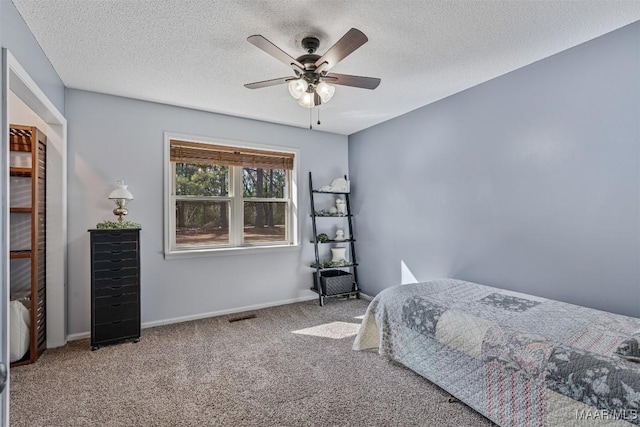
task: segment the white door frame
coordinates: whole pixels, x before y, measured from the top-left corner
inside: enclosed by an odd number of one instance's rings
[[[3,48],[0,73],[2,84],[0,88],[1,99],[0,112],[2,116],[0,120],[0,136],[2,149],[0,153],[0,240],[0,313],[2,326],[0,332],[0,362],[4,363],[8,372],[10,362],[8,341],[9,327],[9,271],[8,267],[9,261],[9,197],[8,193],[9,185],[8,175],[9,171],[8,128],[8,67],[6,53]],[[0,395],[0,427],[9,425],[9,384],[9,374],[7,373],[5,390]]]
[[[2,283],[0,300],[3,325],[0,335],[0,349],[3,353],[0,359],[9,363],[8,333],[9,317],[8,311],[9,289],[9,198],[8,194],[9,186],[8,174],[9,162],[9,91],[13,92],[32,110],[54,130],[58,137],[59,146],[53,147],[55,155],[54,174],[47,176],[47,198],[50,194],[50,186],[55,191],[50,216],[48,205],[46,265],[47,269],[47,347],[57,347],[65,344],[67,339],[66,311],[67,267],[67,122],[65,118],[30,76],[8,49],[2,48],[2,105],[0,109],[2,114],[0,131],[2,142],[2,148],[0,170],[0,187],[2,187],[0,221],[0,235],[2,239],[0,250],[0,272]],[[2,394],[1,402],[4,408],[1,412],[0,425],[8,425],[8,385],[7,392]],[[49,217],[52,217],[54,222],[50,224]]]

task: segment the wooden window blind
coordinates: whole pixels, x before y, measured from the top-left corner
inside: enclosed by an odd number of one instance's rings
[[[293,170],[294,153],[268,151],[246,148],[174,140],[170,140],[170,162],[209,165],[240,166],[250,168],[276,169]]]

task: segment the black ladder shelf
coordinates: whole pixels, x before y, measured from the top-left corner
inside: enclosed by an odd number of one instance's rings
[[[311,290],[318,293],[320,306],[324,306],[324,299],[332,297],[353,297],[360,298],[357,269],[357,262],[353,229],[350,201],[350,192],[327,192],[314,189],[312,179],[312,173],[309,171],[309,187],[311,214],[313,230],[313,238],[310,242],[314,244],[315,254],[315,263],[310,266],[314,269],[314,285]],[[348,227],[348,238],[343,240],[330,239],[321,241],[318,240],[317,218],[346,218]],[[320,252],[319,247],[324,244],[336,245],[346,243],[349,250],[349,264],[337,266],[327,265],[320,260]],[[346,207],[346,215],[333,215],[320,213],[316,210],[314,198],[318,194],[337,196],[344,196]],[[345,181],[348,176],[344,175]]]

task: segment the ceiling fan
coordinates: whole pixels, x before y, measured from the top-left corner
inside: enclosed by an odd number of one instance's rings
[[[255,89],[288,83],[289,93],[296,99],[302,107],[309,108],[328,102],[336,91],[334,85],[340,85],[373,90],[380,84],[381,79],[360,76],[332,73],[328,71],[369,40],[359,29],[352,28],[326,52],[321,56],[315,53],[321,43],[317,37],[310,36],[302,39],[301,44],[307,53],[296,58],[292,57],[261,35],[251,35],[247,40],[252,44],[292,68],[295,76],[284,77],[246,84],[244,86],[250,89]]]

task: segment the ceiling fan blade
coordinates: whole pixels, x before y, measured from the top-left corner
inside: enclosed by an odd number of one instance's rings
[[[369,40],[366,35],[359,30],[354,28],[352,28],[339,40],[320,58],[316,61],[315,66],[319,67],[326,62],[327,64],[323,69],[325,72],[334,66],[340,61],[349,55]]]
[[[321,79],[331,84],[348,86],[373,90],[377,88],[382,79],[367,77],[334,73],[330,73]]]
[[[280,61],[289,66],[299,70],[304,70],[304,66],[298,61],[276,46],[268,40],[261,35],[253,35],[249,37],[248,36],[247,41],[275,58]]]
[[[285,77],[267,80],[258,82],[250,83],[243,85],[247,88],[251,89],[255,89],[278,85],[287,83],[291,80],[297,79],[297,77],[290,76],[292,77]]]

